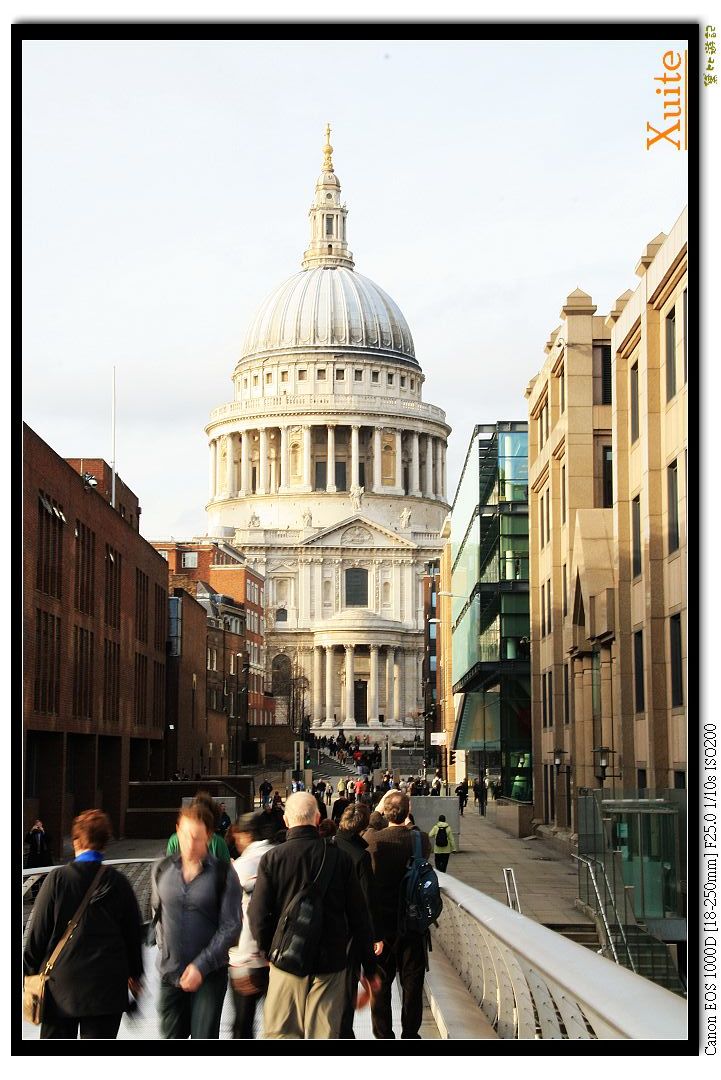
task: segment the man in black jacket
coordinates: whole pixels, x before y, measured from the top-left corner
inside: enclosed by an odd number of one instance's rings
[[[326,849],[317,829],[320,816],[314,796],[307,791],[290,795],[285,808],[285,820],[288,830],[285,842],[265,854],[259,864],[257,880],[248,911],[251,932],[261,950],[271,957],[270,976],[264,1012],[265,1039],[338,1039],[345,998],[346,958],[350,936],[357,943],[363,968],[372,986],[379,989],[369,916],[350,857],[338,847],[333,853],[336,861],[323,901],[323,935],[309,975],[297,976],[281,970],[272,963],[271,947],[276,929],[287,906],[319,874]]]
[[[81,1039],[115,1039],[128,1001],[128,989],[137,996],[141,991],[142,961],[142,923],[137,901],[129,880],[112,867],[106,867],[97,889],[86,909],[78,927],[64,948],[46,985],[44,1017],[40,1032],[40,1039],[76,1039],[79,1033]],[[103,811],[94,808],[79,815],[73,822],[72,833],[75,861],[51,871],[44,881],[34,906],[32,922],[24,955],[24,974],[37,974],[41,972],[93,882],[103,859],[103,852],[111,836],[111,823]]]
[[[353,864],[364,901],[369,911],[372,912],[372,898],[374,883],[371,860],[367,850],[368,845],[361,835],[368,827],[370,812],[368,806],[362,803],[356,803],[348,806],[341,817],[338,830],[333,841],[339,849],[347,853]],[[361,966],[361,956],[354,939],[349,945],[346,974],[346,998],[339,1038],[344,1039],[355,1039],[353,1024],[356,998]],[[378,956],[382,950],[382,940],[374,943],[374,951]]]
[[[367,844],[374,871],[373,920],[376,935],[384,941],[379,963],[382,984],[379,992],[372,996],[371,1005],[373,1033],[376,1039],[395,1039],[392,1023],[391,988],[397,971],[402,989],[401,1039],[418,1039],[422,1017],[422,997],[426,958],[425,935],[418,933],[400,934],[398,922],[401,884],[413,851],[412,831],[406,826],[410,805],[409,797],[398,790],[384,795],[381,811],[388,821],[387,829],[367,833]],[[420,832],[423,857],[429,856],[431,845],[427,832]]]

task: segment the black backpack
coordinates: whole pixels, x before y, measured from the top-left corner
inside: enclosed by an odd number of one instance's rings
[[[422,855],[420,832],[414,828],[411,832],[413,847],[413,852],[400,887],[399,918],[399,934],[426,933],[432,923],[436,923],[443,907],[443,903],[437,876],[435,871]]]
[[[338,849],[324,840],[323,860],[317,875],[311,882],[293,896],[280,917],[271,945],[268,958],[273,965],[283,971],[301,977],[313,974],[324,926],[324,898],[338,861]]]
[[[444,826],[439,826],[436,833],[436,837],[435,837],[437,846],[445,847],[448,842],[447,828],[444,824]]]

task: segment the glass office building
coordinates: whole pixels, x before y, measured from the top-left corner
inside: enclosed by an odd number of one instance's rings
[[[476,773],[487,771],[498,795],[523,802],[532,801],[528,523],[528,422],[517,421],[475,427],[451,512],[451,602],[453,689],[456,721],[451,748],[468,751]]]

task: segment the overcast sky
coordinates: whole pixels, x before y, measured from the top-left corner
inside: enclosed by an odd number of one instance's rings
[[[111,457],[111,376],[117,366],[117,471],[141,499],[141,532],[150,539],[196,536],[206,531],[208,452],[204,428],[212,408],[232,399],[231,377],[250,319],[268,292],[298,269],[310,234],[307,214],[320,168],[326,120],[333,125],[334,162],[348,208],[348,239],[358,270],[391,293],[410,325],[425,378],[424,399],[443,408],[453,429],[448,454],[448,490],[454,492],[474,423],[526,418],[525,386],[544,361],[544,346],[567,294],[578,286],[591,294],[601,315],[625,289],[636,287],[634,269],[645,243],[672,226],[687,201],[687,156],[665,145],[645,150],[645,122],[661,120],[654,84],[666,49],[684,49],[679,40],[423,42],[370,39],[366,42],[24,42],[23,56],[23,417],[61,457]]]

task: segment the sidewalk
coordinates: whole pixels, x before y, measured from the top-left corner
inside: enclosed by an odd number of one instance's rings
[[[541,838],[531,837],[519,839],[506,833],[478,813],[478,809],[470,801],[461,820],[461,851],[450,856],[447,873],[504,904],[508,903],[502,870],[510,866],[514,871],[521,910],[523,914],[545,925],[588,922],[585,916],[573,907],[577,893],[577,869],[574,860],[562,854]]]

